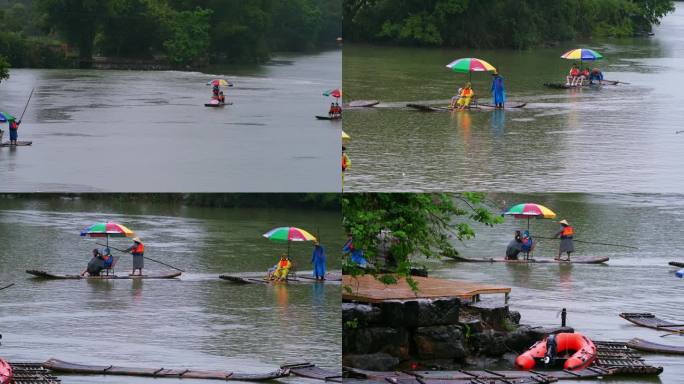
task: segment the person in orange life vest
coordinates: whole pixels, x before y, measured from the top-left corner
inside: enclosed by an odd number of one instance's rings
[[[346,153],[346,147],[344,146],[342,146],[342,172],[346,172],[347,169],[351,167],[351,161]]]
[[[580,72],[578,67],[577,64],[573,64],[572,68],[570,69],[569,74],[566,78],[566,85],[569,86],[573,86],[577,85],[577,82],[579,78]]]
[[[218,98],[219,103],[221,104],[225,104],[225,97],[223,91],[220,91]]]
[[[331,103],[329,111],[329,113],[328,113],[330,118],[333,118],[335,114],[336,110],[335,105],[334,103]]]
[[[276,269],[273,273],[272,277],[277,281],[282,281],[286,280],[292,265],[291,261],[288,258],[284,253],[280,259],[277,265]]]
[[[587,66],[585,69],[581,71],[579,78],[579,82],[578,85],[581,85],[585,82],[583,81],[588,81],[589,78],[591,73],[589,68]]]
[[[341,117],[342,113],[342,107],[338,104],[340,103],[335,103],[335,113],[337,118]]]
[[[463,110],[469,106],[475,94],[469,81],[462,90],[456,103],[459,110]]]
[[[8,120],[9,130],[9,137],[10,145],[15,145],[17,144],[18,134],[18,127],[21,123],[20,119],[19,121],[12,119]]]
[[[561,225],[560,231],[553,237],[560,237],[561,242],[560,243],[559,251],[556,260],[561,260],[562,253],[567,253],[567,261],[570,261],[570,254],[575,251],[573,242],[574,232],[574,227],[570,226],[566,219],[559,222]]]
[[[133,266],[131,275],[135,275],[136,268],[139,272],[139,275],[142,275],[142,270],[144,267],[144,245],[141,241],[139,237],[133,237],[134,244],[125,251],[132,254],[133,258]]]

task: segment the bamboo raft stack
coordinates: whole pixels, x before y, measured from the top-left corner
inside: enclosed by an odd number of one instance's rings
[[[12,382],[14,384],[60,384],[61,382],[58,378],[53,375],[51,371],[43,367],[41,363],[11,363],[14,378]]]
[[[658,375],[663,372],[663,367],[657,367],[646,364],[637,351],[629,347],[623,342],[594,342],[597,348],[598,356],[595,364],[585,369],[571,371],[567,370],[549,371],[517,371],[513,370],[507,371],[479,370],[438,371],[372,372],[344,366],[345,377],[369,381],[386,382],[401,384],[478,384],[484,383],[490,384],[530,384],[534,383],[539,384],[552,383],[561,380],[581,380],[598,379],[613,375]]]
[[[281,369],[289,371],[292,375],[305,378],[320,380],[328,382],[335,382],[342,383],[342,375],[334,372],[323,369],[311,363],[296,363],[294,364],[285,364],[281,366]]]

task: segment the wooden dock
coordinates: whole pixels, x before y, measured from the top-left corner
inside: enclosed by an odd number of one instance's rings
[[[475,302],[479,301],[481,295],[503,294],[507,304],[511,288],[507,287],[476,283],[467,281],[442,279],[436,278],[413,276],[413,280],[418,283],[418,291],[413,291],[405,279],[401,278],[397,284],[386,285],[369,275],[354,277],[345,274],[342,278],[342,284],[352,289],[350,293],[343,288],[343,300],[371,303],[378,303],[389,300],[406,300],[448,298],[454,297]]]

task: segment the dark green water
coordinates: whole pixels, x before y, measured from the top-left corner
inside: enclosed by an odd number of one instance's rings
[[[354,167],[345,176],[345,191],[443,190],[620,192],[680,192],[684,186],[684,175],[680,166],[683,135],[675,133],[682,129],[678,111],[684,102],[680,87],[684,77],[684,7],[679,6],[676,12],[665,17],[653,38],[565,43],[561,46],[526,51],[430,49],[345,45],[343,56],[343,78],[346,95],[352,99],[378,99],[384,102],[374,109],[345,111],[344,130],[353,137],[348,149]],[[460,57],[479,57],[491,62],[506,79],[508,102],[528,102],[525,110],[421,113],[403,107],[408,103],[434,103],[444,105],[467,80],[468,75],[451,73],[444,65]],[[632,83],[584,90],[555,90],[544,87],[542,83],[563,81],[571,63],[559,57],[564,51],[581,46],[596,49],[606,57],[599,64],[607,78]],[[475,92],[490,103],[490,74],[475,73],[473,77]]]
[[[684,345],[684,336],[659,337],[665,333],[635,326],[617,316],[622,312],[652,312],[663,318],[679,323],[684,317],[681,297],[684,281],[673,275],[677,268],[668,266],[668,261],[684,261],[684,240],[680,235],[680,228],[684,220],[684,195],[604,194],[572,194],[500,195],[488,195],[499,208],[523,202],[535,202],[551,208],[559,216],[554,220],[532,220],[531,225],[532,236],[550,237],[558,231],[558,219],[566,219],[576,228],[576,240],[623,244],[638,247],[638,250],[598,245],[575,243],[576,256],[608,256],[611,260],[605,265],[506,265],[502,263],[486,264],[430,261],[426,264],[433,269],[433,276],[482,282],[512,287],[510,308],[521,312],[523,323],[538,325],[560,325],[559,311],[565,307],[568,311],[568,324],[593,339],[625,341],[635,337],[663,344]],[[512,238],[514,230],[527,228],[527,221],[507,218],[505,223],[492,228],[478,226],[476,239],[455,246],[467,257],[503,257],[507,243]],[[665,367],[660,380],[630,379],[618,381],[627,384],[649,382],[677,383],[684,374],[684,361],[681,357],[652,354],[644,354],[645,359],[651,364]],[[557,253],[558,240],[541,240],[535,253],[536,258],[550,258]],[[485,299],[494,302],[503,302],[502,296]]]
[[[260,237],[275,226],[292,225],[319,232],[323,243],[327,247],[329,269],[339,269],[339,251],[344,241],[340,214],[336,212],[283,209],[215,209],[185,208],[151,204],[97,202],[73,200],[40,201],[28,199],[0,199],[0,285],[15,281],[15,286],[0,292],[0,332],[3,336],[0,355],[10,361],[42,361],[50,357],[88,364],[113,364],[125,366],[197,368],[257,372],[271,371],[285,362],[306,360],[339,372],[341,348],[340,286],[318,284],[295,286],[234,285],[218,279],[219,273],[265,271],[287,247]],[[123,223],[135,231],[146,243],[146,255],[186,270],[180,280],[162,281],[76,281],[36,281],[24,273],[24,269],[44,269],[60,273],[74,273],[84,268],[95,240],[79,237],[80,229],[105,219]],[[311,244],[293,244],[292,254],[301,271],[310,269]],[[63,376],[63,383],[122,382],[120,378],[92,376]],[[146,273],[168,272],[168,268],[146,261]],[[127,273],[132,261],[124,256],[119,262],[119,273]],[[125,239],[112,239],[110,245],[125,247],[130,242]],[[126,377],[126,383],[151,382],[155,380]],[[308,382],[290,377],[286,382]]]

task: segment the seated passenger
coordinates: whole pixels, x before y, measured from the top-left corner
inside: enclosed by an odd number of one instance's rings
[[[506,250],[506,260],[518,260],[518,256],[522,249],[522,237],[520,231],[516,231],[514,238],[509,243]]]
[[[456,103],[458,106],[458,110],[463,110],[469,106],[475,94],[472,89],[472,85],[469,81],[462,90]]]
[[[598,84],[602,84],[603,78],[604,80],[602,72],[599,68],[594,68],[591,73],[589,79],[591,84],[594,84],[595,80]]]
[[[580,71],[577,65],[578,64],[573,64],[568,76],[566,78],[566,86],[575,86],[578,80],[580,75]]]
[[[221,90],[218,97],[218,100],[220,104],[225,104],[225,97],[223,92]]]
[[[286,255],[282,255],[279,262],[278,262],[276,270],[273,272],[272,277],[275,281],[282,281],[286,280],[292,265],[291,261],[287,257]]]
[[[86,272],[90,276],[100,276],[101,271],[105,268],[105,264],[104,259],[102,255],[98,249],[93,249],[93,255],[91,259],[88,263],[86,268],[81,274],[81,276],[85,276]]]

